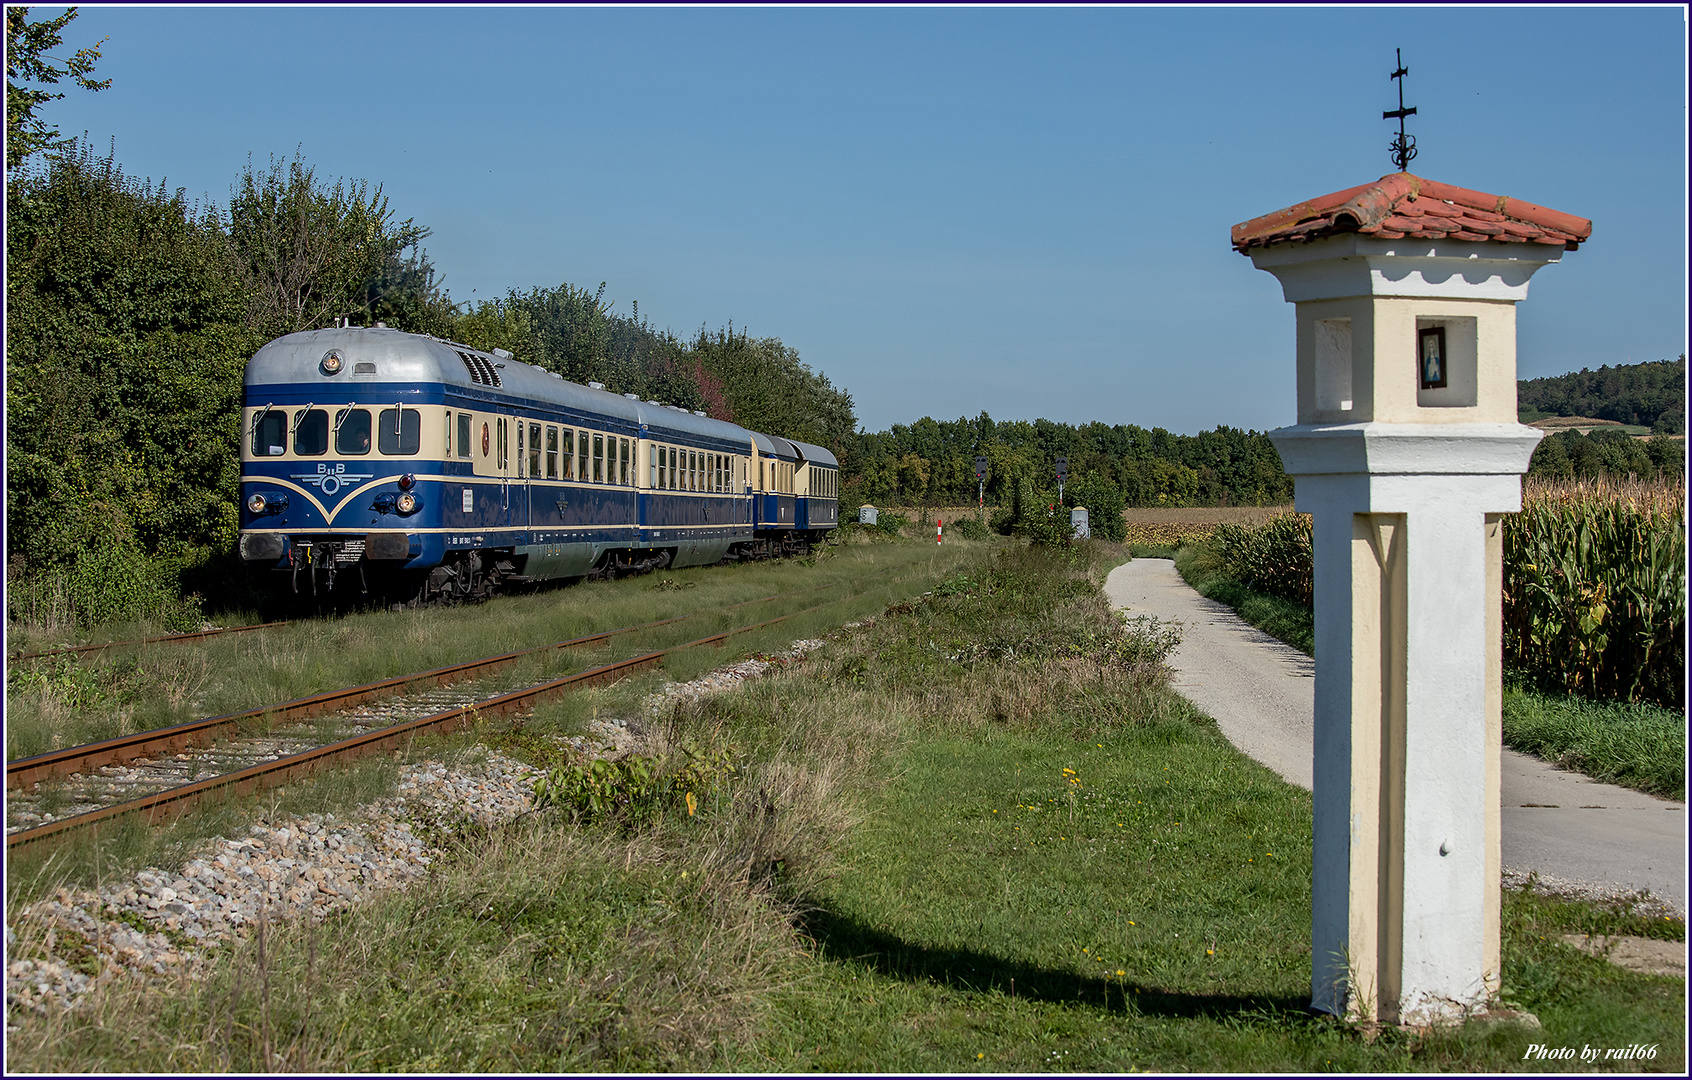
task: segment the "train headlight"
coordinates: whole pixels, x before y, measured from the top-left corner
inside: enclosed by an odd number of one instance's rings
[[[415,495],[409,492],[404,492],[398,496],[395,502],[395,508],[401,514],[411,514],[417,510],[419,503]]]
[[[268,493],[255,493],[247,499],[246,507],[253,516],[284,513],[288,506],[288,498],[285,493],[275,492]]]
[[[320,362],[320,371],[327,376],[332,376],[340,372],[344,366],[344,361],[338,350],[330,350],[322,358]]]

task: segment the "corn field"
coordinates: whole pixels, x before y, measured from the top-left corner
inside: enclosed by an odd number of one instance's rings
[[[1592,698],[1650,702],[1672,708],[1684,708],[1686,609],[1686,491],[1678,482],[1528,482],[1522,513],[1504,518],[1504,663],[1541,683]]]
[[[1675,709],[1684,708],[1686,609],[1686,491],[1676,480],[1630,481],[1529,481],[1524,488],[1524,511],[1503,518],[1503,658],[1506,667],[1524,674],[1541,686],[1600,700],[1643,701]],[[1218,525],[1206,541],[1221,558],[1223,573],[1255,590],[1305,604],[1311,603],[1312,554],[1310,518],[1286,513],[1256,528]]]

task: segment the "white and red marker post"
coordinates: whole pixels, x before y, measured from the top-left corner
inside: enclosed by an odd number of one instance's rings
[[[936,543],[941,545],[943,532],[942,525],[942,521],[937,516],[936,523]]]

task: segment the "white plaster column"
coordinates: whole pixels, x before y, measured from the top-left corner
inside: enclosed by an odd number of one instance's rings
[[[1367,423],[1347,425],[1300,425],[1271,433],[1288,471],[1297,477],[1297,509],[1314,515],[1316,638],[1312,1005],[1332,1013],[1416,1025],[1457,1020],[1492,999],[1499,986],[1498,626],[1495,567],[1497,515],[1520,510],[1520,479],[1541,433],[1515,424],[1444,425],[1433,435],[1424,425]]]

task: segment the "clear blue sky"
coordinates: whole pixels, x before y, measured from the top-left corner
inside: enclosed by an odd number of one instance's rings
[[[1190,433],[1224,424],[1263,430],[1293,422],[1293,316],[1274,279],[1229,248],[1231,224],[1388,173],[1393,47],[1403,47],[1419,174],[1593,218],[1593,241],[1538,274],[1518,317],[1522,377],[1676,356],[1686,349],[1686,23],[1683,8],[752,9],[84,7],[67,32],[65,52],[108,37],[97,74],[114,82],[99,95],[71,88],[45,115],[66,134],[85,132],[128,171],[224,203],[245,162],[299,151],[320,175],[380,181],[395,212],[434,229],[426,247],[456,301],[571,281],[684,334],[728,323],[782,339],[854,396],[862,423],[872,431],[927,415],[1134,423]]]

